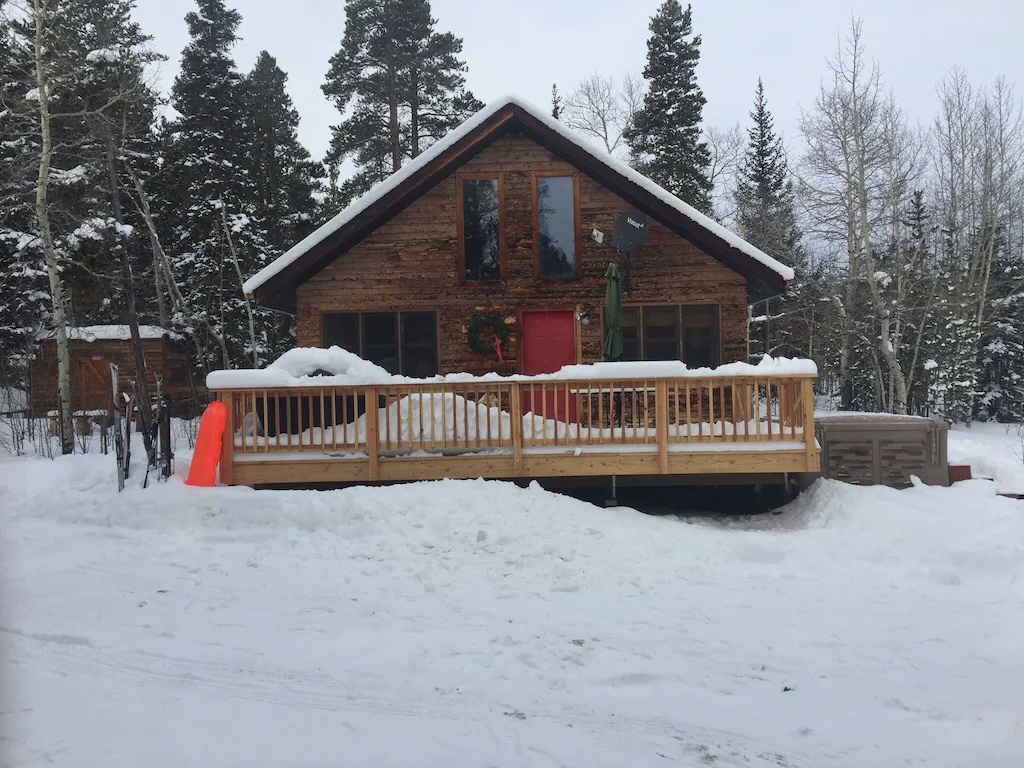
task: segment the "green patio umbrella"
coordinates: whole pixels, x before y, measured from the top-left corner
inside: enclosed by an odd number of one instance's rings
[[[604,340],[603,359],[607,362],[619,361],[623,355],[622,327],[622,308],[621,275],[619,270],[614,262],[610,262],[606,271],[606,292],[604,314]]]

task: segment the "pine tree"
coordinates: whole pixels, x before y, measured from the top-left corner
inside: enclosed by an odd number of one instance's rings
[[[463,42],[449,33],[436,33],[428,0],[347,0],[345,33],[340,50],[332,58],[323,91],[346,118],[332,128],[332,139],[327,158],[328,166],[339,166],[347,157],[354,160],[358,171],[337,188],[336,198],[346,203],[402,167],[404,160],[415,156],[483,105],[464,88],[465,65],[458,59]]]
[[[793,189],[781,138],[774,129],[772,116],[767,106],[762,82],[759,78],[755,98],[754,109],[750,114],[754,124],[748,129],[748,146],[738,173],[737,187],[734,193],[740,234],[753,245],[790,266],[797,266],[800,233],[796,221]]]
[[[172,87],[172,104],[180,117],[168,126],[170,148],[169,171],[163,185],[167,194],[160,207],[166,210],[164,238],[172,254],[175,278],[189,306],[184,331],[199,334],[207,326],[214,329],[223,341],[219,357],[205,362],[229,367],[241,359],[258,366],[266,353],[265,337],[251,304],[241,291],[242,280],[266,261],[265,245],[253,224],[255,214],[253,182],[248,171],[250,165],[244,85],[231,55],[241,17],[221,0],[197,0],[198,9],[185,16],[191,39],[181,55],[181,70]],[[208,347],[212,340],[206,338],[199,346]]]
[[[711,154],[701,136],[702,109],[706,100],[696,81],[696,66],[699,60],[700,36],[692,36],[691,9],[689,5],[683,10],[678,0],[665,0],[651,20],[646,67],[643,73],[649,84],[642,107],[635,115],[625,137],[632,154],[632,165],[686,202],[703,212],[710,212],[712,184],[707,175]]]
[[[751,117],[754,123],[748,130],[748,146],[739,170],[734,197],[740,234],[749,242],[771,256],[794,268],[797,273],[795,284],[779,300],[766,302],[760,326],[751,332],[752,353],[806,355],[810,346],[805,311],[806,277],[804,273],[805,257],[800,246],[800,234],[796,220],[793,190],[781,138],[774,130],[773,121],[765,99],[763,84],[759,78]]]
[[[0,384],[25,384],[24,378],[35,337],[49,317],[49,293],[45,266],[34,215],[35,169],[39,154],[37,128],[32,119],[32,108],[23,97],[35,88],[28,62],[20,60],[13,49],[13,31],[7,20],[0,20],[0,136],[5,137],[0,143]]]
[[[246,113],[250,145],[247,169],[254,195],[252,227],[264,247],[263,258],[252,264],[252,270],[261,267],[267,258],[275,257],[300,241],[315,228],[317,202],[314,197],[324,173],[322,164],[314,161],[297,136],[299,116],[286,90],[287,76],[268,52],[264,50],[244,82]],[[269,356],[276,357],[293,344],[293,329],[287,314],[263,318]]]
[[[411,56],[406,70],[398,79],[403,104],[408,108],[408,157],[415,158],[427,147],[441,138],[472,114],[482,109],[484,105],[465,89],[466,66],[459,58],[463,43],[451,33],[438,33],[433,30],[437,20],[430,16],[430,6],[427,0],[406,0],[415,22],[409,26],[419,37],[410,40]]]
[[[314,194],[323,175],[322,165],[314,161],[298,139],[299,116],[286,90],[287,76],[278,66],[276,60],[266,51],[262,51],[252,71],[245,77],[245,96],[250,144],[248,172],[252,180],[255,197],[254,216],[256,226],[263,234],[263,240],[272,251],[279,252],[295,244],[312,231],[315,225],[311,212],[314,206]]]
[[[552,84],[551,103],[552,106],[551,115],[555,120],[560,120],[562,98],[558,93],[557,84]]]

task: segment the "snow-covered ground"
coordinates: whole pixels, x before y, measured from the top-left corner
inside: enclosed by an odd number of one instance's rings
[[[176,480],[143,490],[138,472],[124,494],[115,494],[112,456],[89,455],[57,459],[0,458],[0,766],[555,766],[1020,766],[1024,740],[1024,504],[995,496],[995,483],[975,480],[952,488],[856,488],[822,480],[780,515],[720,520],[648,516],[626,508],[608,510],[541,490],[497,482],[443,482],[325,492],[256,492],[242,488],[193,489]],[[978,427],[951,435],[950,457],[974,450],[1009,473],[1012,440]]]
[[[961,424],[953,427],[948,436],[948,460],[950,464],[967,464],[971,466],[973,477],[993,478],[1000,491],[1007,493],[1024,494],[1024,425],[976,422],[968,428]]]

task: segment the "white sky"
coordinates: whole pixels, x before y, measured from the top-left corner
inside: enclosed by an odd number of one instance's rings
[[[694,30],[703,37],[698,79],[708,100],[704,115],[707,123],[724,127],[739,121],[746,125],[757,77],[764,79],[769,105],[789,145],[797,139],[796,125],[800,107],[809,107],[825,70],[824,59],[835,51],[837,36],[848,28],[852,13],[863,18],[869,54],[880,63],[887,81],[914,121],[930,122],[935,106],[935,86],[954,64],[964,68],[974,82],[989,82],[1001,73],[1024,89],[1024,57],[1019,46],[1024,29],[1024,3],[1020,0],[866,0],[838,2],[820,0],[694,0],[693,9]],[[469,86],[484,103],[508,92],[547,107],[553,81],[565,95],[589,72],[619,75],[627,71],[641,72],[645,62],[648,19],[661,0],[431,0],[438,29],[463,37]],[[339,118],[320,90],[331,55],[338,49],[344,28],[344,0],[233,0],[243,19],[234,59],[242,70],[250,69],[261,49],[269,50],[289,76],[289,90],[302,118],[299,136],[315,157],[322,157],[329,140],[329,126]],[[161,71],[161,85],[168,90],[188,35],[183,15],[194,8],[194,0],[139,0],[135,16],[154,40],[154,48],[170,57]]]

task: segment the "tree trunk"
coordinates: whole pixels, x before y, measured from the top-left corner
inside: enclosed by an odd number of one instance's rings
[[[35,208],[47,270],[52,303],[56,342],[58,370],[58,414],[62,455],[74,452],[74,437],[71,401],[70,356],[67,332],[67,320],[63,286],[58,265],[49,214],[48,187],[53,149],[48,94],[48,80],[43,46],[45,9],[40,0],[33,0],[32,10],[34,25],[34,58],[38,96],[41,145],[36,193]]]
[[[410,129],[411,157],[416,158],[420,152],[419,129],[419,111],[418,72],[415,68],[414,62],[411,77],[410,102]]]
[[[396,74],[394,64],[389,62],[387,77],[389,108],[389,123],[392,157],[393,172],[400,170],[402,163],[398,110],[399,106],[398,100]]]
[[[156,460],[155,448],[150,431],[152,409],[148,385],[148,376],[138,319],[133,273],[131,268],[128,251],[118,244],[121,260],[122,287],[125,293],[126,310],[132,341],[133,354],[137,379],[135,390],[137,396],[144,444],[150,466],[155,466]],[[123,224],[123,219],[117,175],[113,137],[109,124],[104,124],[104,136],[106,144],[106,157],[113,218],[118,225]]]
[[[239,289],[243,294],[247,315],[252,357],[254,368],[260,368],[260,359],[256,342],[254,317],[249,296],[244,293],[244,279],[230,233],[226,212],[226,208],[222,199],[220,203],[223,228],[229,253],[239,284]]]

